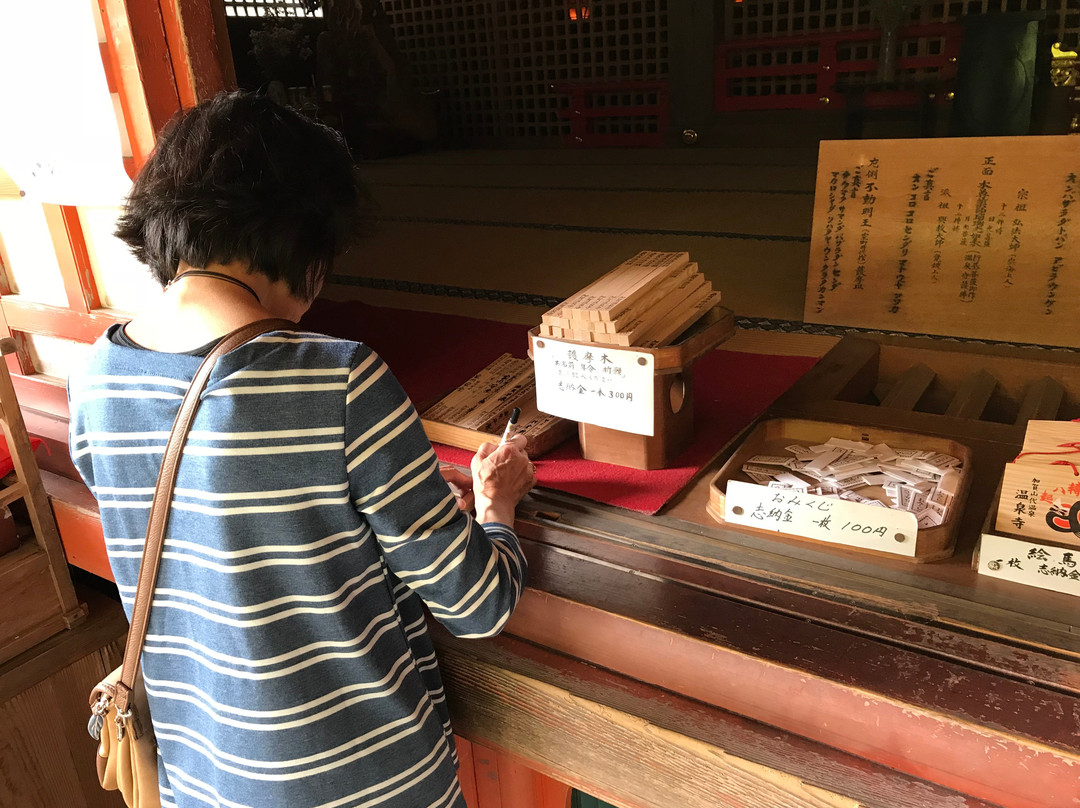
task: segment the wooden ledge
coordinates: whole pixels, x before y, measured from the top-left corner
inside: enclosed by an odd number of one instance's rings
[[[471,740],[528,759],[530,766],[605,800],[632,808],[714,808],[719,805],[774,805],[792,808],[848,808],[888,805],[892,808],[944,808],[961,804],[970,808],[987,808],[991,805],[779,730],[581,662],[505,635],[485,641],[459,640],[437,626],[432,628],[456,733]]]

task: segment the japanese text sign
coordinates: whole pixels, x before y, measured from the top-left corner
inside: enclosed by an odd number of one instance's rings
[[[982,534],[979,554],[978,572],[989,576],[1072,595],[1080,596],[1080,550],[1046,545],[990,534]]]
[[[537,405],[541,412],[580,422],[631,433],[650,436],[654,434],[653,391],[654,387],[654,357],[650,353],[598,345],[593,346],[564,342],[544,337],[533,342]]]
[[[790,489],[780,489],[732,480],[727,485],[724,520],[728,523],[904,556],[914,557],[916,551],[917,523],[915,515],[910,512],[804,493]]]
[[[1080,347],[1080,320],[1073,315],[1080,304],[1080,155],[1075,136],[1052,136],[843,141],[821,142],[804,317],[808,322]]]
[[[1032,538],[1080,546],[1080,520],[1080,480],[1069,466],[1055,466],[1025,462],[1006,464],[995,526],[997,530]]]

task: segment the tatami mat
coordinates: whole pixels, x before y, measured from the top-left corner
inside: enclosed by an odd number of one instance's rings
[[[695,150],[551,150],[438,152],[370,163],[361,166],[383,215],[377,232],[337,263],[325,297],[423,311],[464,314],[509,322],[537,323],[549,300],[565,298],[640,249],[687,250],[723,297],[723,304],[741,316],[801,321],[811,233],[815,156],[810,150],[740,149]],[[760,338],[783,352],[792,334]],[[794,350],[818,352],[812,339]]]

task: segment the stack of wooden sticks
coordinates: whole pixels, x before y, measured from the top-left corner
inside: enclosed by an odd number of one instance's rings
[[[670,343],[720,302],[721,296],[703,276],[687,252],[642,251],[606,274],[543,315],[540,330],[542,336],[626,347],[658,348]]]

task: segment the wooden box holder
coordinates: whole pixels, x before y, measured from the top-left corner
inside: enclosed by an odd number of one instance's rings
[[[33,453],[6,363],[0,359],[0,426],[6,439],[18,481],[0,491],[0,506],[6,506],[19,499],[24,500],[34,529],[34,537],[0,559],[0,664],[57,633],[71,627],[86,616],[86,610],[77,600],[68,571],[64,552]],[[0,356],[15,353],[16,345],[12,339],[0,339]]]
[[[720,523],[724,523],[727,482],[733,479],[750,482],[741,471],[743,464],[756,454],[787,456],[785,447],[794,443],[805,445],[819,445],[831,438],[868,442],[872,444],[884,443],[895,449],[910,448],[936,451],[958,458],[963,462],[959,487],[948,515],[942,525],[933,528],[917,530],[914,558],[782,533],[756,529],[740,525],[735,529],[773,536],[779,535],[788,538],[920,563],[947,558],[952,554],[960,520],[960,516],[970,485],[971,452],[965,445],[950,439],[882,428],[788,418],[777,418],[760,422],[712,479],[706,508],[709,514]]]
[[[1032,348],[986,345],[908,337],[877,336],[872,338],[846,336],[763,414],[761,421],[782,416],[889,429],[945,438],[961,443],[971,451],[970,485],[958,528],[956,552],[971,558],[987,509],[997,506],[995,492],[1004,466],[1021,451],[1028,419],[1066,420],[1080,417],[1080,361],[1075,354]]]
[[[902,337],[874,339],[846,336],[770,407],[766,415],[787,415],[897,428],[909,431],[1014,445],[1018,453],[1029,419],[1068,419],[1080,416],[1080,410],[1065,394],[1080,395],[1080,365],[1074,355],[1059,355],[1051,360],[1045,351],[1030,349],[1003,349],[999,352],[987,346]]]
[[[654,358],[654,432],[652,436],[639,435],[583,423],[578,424],[579,439],[585,459],[646,470],[664,469],[693,442],[693,405],[692,372],[694,363],[734,334],[734,316],[730,310],[717,305],[685,332],[679,340],[671,345],[653,349],[633,347],[625,349],[651,354]],[[548,338],[539,336],[539,328],[529,331],[529,356],[533,357],[533,345]],[[560,339],[559,342],[595,347],[595,343]]]

